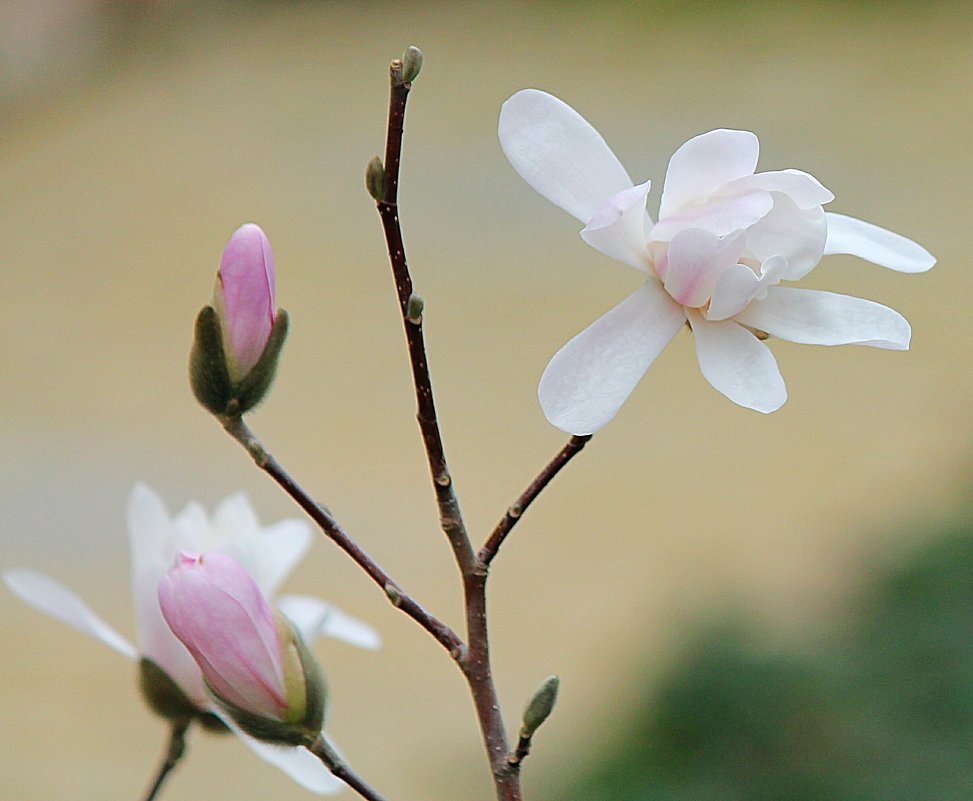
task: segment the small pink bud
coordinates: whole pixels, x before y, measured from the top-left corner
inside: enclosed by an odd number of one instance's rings
[[[275,270],[273,257],[268,239],[260,227],[248,222],[235,231],[224,249],[214,291],[214,304],[221,326],[224,350],[231,381],[236,383],[242,380],[261,357],[267,345],[275,319]]]

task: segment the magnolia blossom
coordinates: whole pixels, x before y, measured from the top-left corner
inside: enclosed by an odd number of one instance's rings
[[[171,630],[192,654],[210,689],[219,700],[257,716],[280,722],[301,722],[307,715],[307,675],[293,641],[293,634],[286,620],[277,619],[256,583],[241,564],[227,555],[216,552],[200,555],[183,551],[159,584],[158,595],[161,611]],[[313,711],[317,721],[316,734],[320,727],[322,709]]]
[[[44,574],[24,569],[4,570],[3,577],[9,588],[27,603],[102,642],[134,662],[144,656],[160,667],[199,708],[216,711],[203,685],[201,673],[191,655],[170,630],[161,613],[156,589],[180,551],[225,553],[246,567],[263,594],[270,598],[308,550],[312,534],[304,521],[286,520],[262,528],[244,494],[236,494],[223,501],[210,519],[200,505],[191,502],[179,515],[171,518],[159,496],[141,483],[132,491],[127,516],[131,553],[131,579],[138,645],[134,645],[98,616],[75,593]],[[275,606],[293,622],[307,643],[323,634],[363,648],[376,649],[380,640],[372,628],[319,599],[305,596],[282,596],[275,599]],[[341,786],[311,755],[300,749],[275,747],[258,742],[232,727],[245,743],[261,757],[284,770],[303,786],[320,793],[337,791]]]
[[[669,162],[656,222],[645,211],[650,182],[636,185],[597,131],[573,109],[550,94],[530,89],[518,92],[503,104],[499,124],[500,145],[516,171],[539,193],[586,224],[580,236],[595,249],[647,275],[639,289],[567,343],[548,363],[537,392],[546,417],[567,433],[592,434],[611,420],[652,362],[686,322],[692,328],[700,370],[712,386],[738,404],[765,413],[778,409],[787,399],[784,383],[770,349],[761,340],[769,334],[795,342],[822,345],[859,344],[894,350],[907,350],[912,330],[896,311],[870,301],[832,293],[779,286],[781,281],[795,281],[810,273],[824,254],[852,254],[900,272],[922,272],[932,267],[936,259],[911,240],[860,220],[822,210],[834,195],[809,174],[794,169],[757,173],[758,139],[751,132],[719,129],[697,136],[678,148]]]
[[[275,318],[275,270],[273,257],[268,239],[260,227],[248,222],[235,231],[224,249],[214,288],[214,307],[220,320],[224,351],[231,380],[238,383],[259,360],[267,344]]]

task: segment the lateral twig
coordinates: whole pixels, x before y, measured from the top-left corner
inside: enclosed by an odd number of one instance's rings
[[[326,508],[313,500],[266,450],[240,416],[225,416],[220,418],[225,430],[244,447],[253,459],[256,465],[266,472],[311,518],[329,539],[345,552],[384,592],[392,604],[414,620],[427,631],[457,660],[463,658],[467,647],[454,631],[427,611],[407,594],[367,553],[350,538]]]
[[[478,559],[483,565],[489,565],[497,553],[507,536],[533,501],[547,485],[570,460],[583,449],[585,445],[592,437],[588,435],[573,435],[569,441],[535,478],[520,496],[508,509],[504,516],[498,523],[479,552]]]
[[[383,797],[350,769],[321,734],[308,748],[330,771],[334,775],[354,790],[367,801],[384,801]]]

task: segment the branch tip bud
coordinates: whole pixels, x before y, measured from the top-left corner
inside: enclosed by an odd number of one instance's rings
[[[403,83],[412,83],[420,73],[423,61],[423,55],[421,50],[414,46],[409,46],[404,52],[401,61],[401,79]]]

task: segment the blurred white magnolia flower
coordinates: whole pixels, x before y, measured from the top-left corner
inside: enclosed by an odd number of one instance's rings
[[[246,497],[241,492],[224,500],[209,519],[201,506],[191,502],[181,513],[171,519],[160,497],[140,483],[132,491],[127,514],[131,553],[131,578],[136,621],[137,647],[97,616],[76,594],[43,573],[19,568],[4,571],[3,579],[11,590],[30,605],[95,638],[134,661],[147,657],[174,681],[190,701],[202,710],[217,711],[205,691],[200,670],[189,652],[171,632],[162,615],[158,600],[158,584],[173,564],[180,551],[220,552],[235,558],[252,575],[263,594],[292,621],[308,644],[323,634],[363,648],[378,649],[379,637],[372,628],[319,599],[305,596],[274,596],[278,588],[305,554],[312,540],[309,526],[301,520],[285,520],[262,529]],[[344,785],[305,749],[269,745],[255,740],[229,725],[256,754],[288,773],[296,782],[317,793],[338,792]]]
[[[592,434],[611,420],[652,362],[686,322],[692,328],[700,370],[713,387],[738,404],[765,413],[778,409],[786,400],[786,390],[773,355],[760,338],[768,334],[799,343],[826,345],[859,344],[894,350],[907,350],[912,332],[906,320],[894,310],[866,300],[827,292],[780,287],[777,283],[804,278],[825,254],[852,254],[900,272],[923,272],[936,262],[923,247],[895,233],[844,215],[823,212],[834,196],[809,174],[796,170],[756,173],[758,137],[747,131],[715,130],[688,140],[670,158],[656,223],[645,210],[650,181],[636,186],[599,133],[573,109],[548,93],[530,89],[518,92],[503,104],[499,124],[500,145],[515,170],[539,193],[583,222],[582,238],[599,251],[648,275],[643,286],[567,343],[548,363],[537,392],[546,417],[556,426],[572,434]]]

